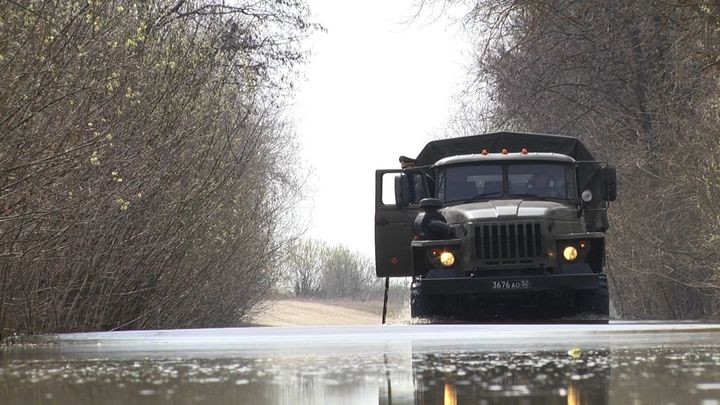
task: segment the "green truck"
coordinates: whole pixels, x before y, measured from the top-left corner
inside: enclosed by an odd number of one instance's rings
[[[609,227],[607,213],[609,203],[616,198],[616,170],[605,163],[596,160],[578,138],[558,135],[500,132],[432,141],[414,158],[400,157],[401,169],[376,170],[375,228],[376,272],[379,277],[411,277],[411,312],[413,317],[437,317],[482,321],[514,321],[570,318],[604,322],[609,318],[608,278],[604,272],[605,252],[605,234]]]

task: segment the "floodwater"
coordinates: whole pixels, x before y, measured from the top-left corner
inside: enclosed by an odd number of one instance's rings
[[[56,335],[37,338],[36,344],[0,350],[0,404],[80,404],[226,403],[241,404],[674,404],[720,405],[720,325],[695,323],[612,323],[608,325],[438,325],[216,329]]]

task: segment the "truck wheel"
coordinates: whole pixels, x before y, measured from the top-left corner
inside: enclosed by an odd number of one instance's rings
[[[413,281],[411,288],[411,318],[427,318],[439,315],[440,303],[440,297],[428,296],[427,294],[423,294],[420,281]]]
[[[577,307],[579,314],[586,314],[592,316],[589,320],[606,321],[609,319],[609,297],[607,279],[604,275],[600,279],[600,283],[598,288],[592,292],[586,293],[579,297]]]

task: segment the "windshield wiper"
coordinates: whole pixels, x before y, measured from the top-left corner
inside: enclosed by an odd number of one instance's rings
[[[481,193],[476,195],[464,201],[464,203],[468,203],[474,201],[478,199],[484,198],[490,196],[502,194],[498,191],[493,191],[495,192]]]
[[[535,199],[546,201],[558,199],[564,200],[567,198],[557,197],[546,196],[535,194],[511,194],[511,197],[529,197]]]

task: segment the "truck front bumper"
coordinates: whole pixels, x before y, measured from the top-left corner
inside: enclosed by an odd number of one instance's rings
[[[420,280],[423,294],[434,295],[459,295],[484,293],[505,294],[540,291],[569,290],[594,290],[600,287],[600,278],[606,275],[593,273],[591,274],[560,274],[552,275],[480,277],[434,278],[424,278]]]

